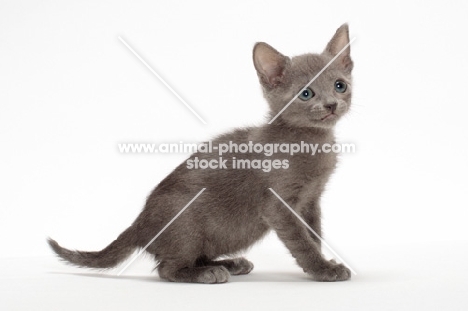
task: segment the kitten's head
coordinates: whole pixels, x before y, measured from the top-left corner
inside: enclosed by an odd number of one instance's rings
[[[276,119],[272,124],[283,123],[289,126],[300,127],[311,127],[330,128],[335,125],[338,119],[349,110],[351,102],[352,81],[351,74],[353,63],[350,57],[350,50],[349,46],[331,63],[329,67],[316,78],[308,88],[304,88],[349,42],[348,26],[345,24],[340,27],[321,54],[306,54],[290,58],[283,55],[266,43],[257,43],[253,50],[253,60],[265,96],[271,108],[271,118],[277,115],[290,101],[297,93],[302,92]]]

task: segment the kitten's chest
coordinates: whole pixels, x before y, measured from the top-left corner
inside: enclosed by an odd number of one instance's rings
[[[298,178],[305,178],[327,176],[335,169],[337,162],[337,154],[333,152],[333,146],[335,143],[335,138],[332,132],[318,132],[310,130],[289,131],[281,133],[277,138],[277,143],[289,145],[289,154],[283,154],[289,164],[288,169]]]
[[[308,130],[281,130],[264,136],[264,142],[279,144],[285,144],[289,146],[289,153],[276,153],[273,157],[287,163],[287,167],[270,173],[269,183],[286,189],[292,194],[299,194],[306,189],[310,189],[311,193],[319,194],[323,189],[330,176],[336,167],[337,161],[337,154],[332,152],[330,148],[335,142],[335,138],[332,132]]]
[[[289,168],[294,171],[295,174],[302,172],[305,174],[312,176],[318,176],[332,172],[335,168],[337,163],[337,157],[335,153],[325,153],[321,152],[316,154],[306,153],[302,153],[288,156]]]
[[[319,152],[312,154],[302,153],[288,157],[289,165],[288,169],[284,173],[288,182],[287,188],[291,187],[290,191],[300,193],[306,190],[306,192],[311,192],[317,195],[322,192],[331,175],[335,169],[337,162],[337,156],[333,153],[328,153]]]
[[[309,154],[303,154],[292,156],[288,159],[289,163],[289,167],[280,178],[278,185],[283,191],[283,193],[288,193],[288,200],[299,210],[304,207],[307,203],[320,197],[331,175],[335,169],[337,161],[336,154],[330,153],[318,153],[313,155]]]
[[[307,206],[308,202],[314,201],[320,197],[329,179],[335,168],[337,161],[336,155],[332,154],[324,154],[320,153],[315,155],[303,154],[292,155],[287,157],[288,165],[287,169],[273,171],[265,175],[267,184],[279,193],[283,194],[284,198],[295,210],[299,211]]]

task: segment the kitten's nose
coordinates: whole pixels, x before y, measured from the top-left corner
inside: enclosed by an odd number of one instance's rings
[[[332,113],[334,113],[335,112],[337,107],[337,103],[334,103],[330,104],[326,104],[324,105],[325,109],[326,109]]]

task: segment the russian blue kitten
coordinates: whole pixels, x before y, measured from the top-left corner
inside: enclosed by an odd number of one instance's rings
[[[62,259],[79,266],[101,269],[115,267],[135,251],[144,247],[203,187],[207,189],[145,250],[158,262],[157,269],[161,278],[176,282],[225,283],[231,275],[248,274],[254,265],[243,257],[217,260],[220,256],[231,256],[247,248],[273,230],[289,250],[301,268],[316,281],[340,281],[350,279],[350,270],[343,265],[323,259],[320,242],[268,189],[273,189],[321,236],[320,198],[329,177],[335,168],[337,160],[335,153],[318,153],[313,156],[307,153],[289,154],[274,154],[270,157],[258,153],[246,154],[233,153],[224,155],[228,160],[233,157],[245,159],[288,159],[289,169],[274,169],[269,172],[258,169],[233,169],[229,160],[226,169],[189,169],[186,162],[182,163],[156,187],[147,199],[145,207],[132,225],[107,247],[97,252],[70,251],[61,247],[51,238],[48,243]],[[213,145],[231,141],[238,143],[298,143],[302,141],[321,144],[335,142],[333,126],[349,109],[351,102],[351,72],[353,67],[349,46],[295,101],[270,124],[236,130],[218,137],[213,141]],[[270,120],[341,50],[349,43],[348,26],[342,25],[321,54],[306,54],[290,58],[284,56],[266,43],[257,43],[253,50],[253,61],[264,95],[270,107]],[[190,159],[218,159],[218,153],[199,153],[191,154]]]

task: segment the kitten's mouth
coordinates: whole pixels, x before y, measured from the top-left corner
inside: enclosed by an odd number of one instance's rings
[[[330,119],[333,119],[338,117],[338,115],[334,113],[331,113],[327,115],[320,119],[322,121]]]

